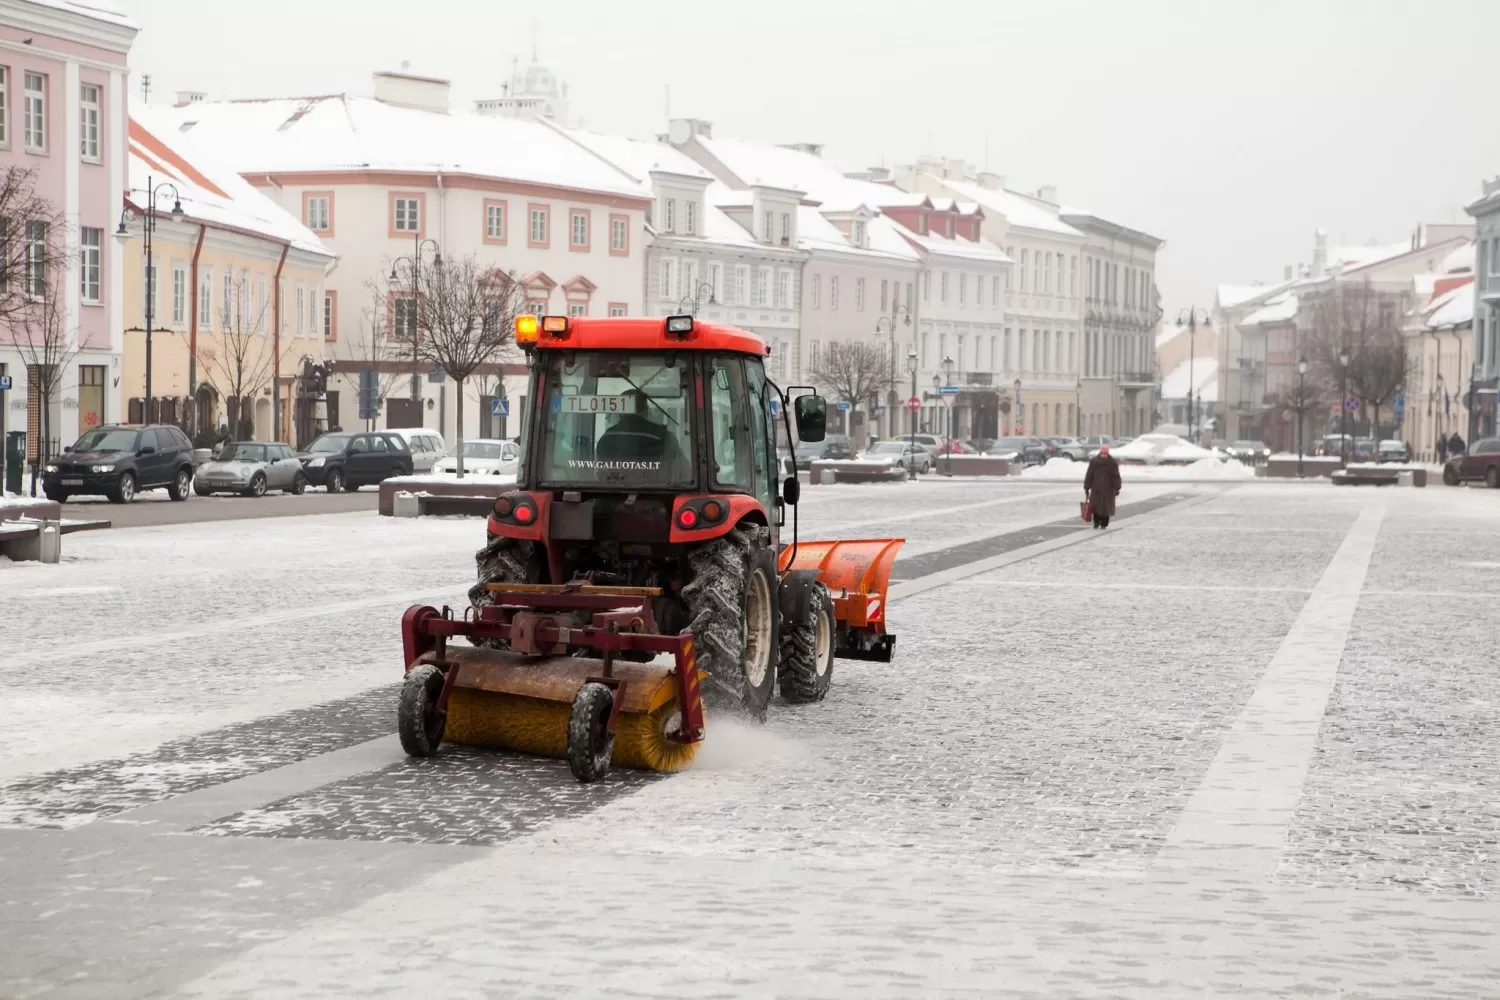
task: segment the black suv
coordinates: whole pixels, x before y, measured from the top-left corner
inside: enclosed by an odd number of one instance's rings
[[[104,495],[113,503],[131,503],[140,491],[165,488],[174,502],[188,499],[194,471],[192,443],[179,428],[169,425],[106,425],[89,430],[45,468],[43,481],[45,496],[58,503],[78,495]]]
[[[388,478],[413,475],[412,455],[403,437],[395,432],[338,432],[325,434],[316,439],[298,456],[309,484],[324,486],[332,494],[346,489],[355,490],[364,485],[375,485]]]

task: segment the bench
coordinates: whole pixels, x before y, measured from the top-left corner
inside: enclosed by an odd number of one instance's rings
[[[1358,486],[1362,485],[1385,486],[1399,485],[1400,473],[1393,470],[1389,471],[1373,469],[1344,469],[1332,473],[1331,478],[1334,485],[1347,485]]]
[[[0,553],[13,561],[43,561],[42,532],[46,525],[55,526],[61,536],[81,531],[106,529],[111,527],[111,522],[106,520],[38,520],[30,518],[18,518],[0,521]]]

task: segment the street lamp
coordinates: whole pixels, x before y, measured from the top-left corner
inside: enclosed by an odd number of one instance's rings
[[[154,183],[148,175],[146,191],[146,200],[143,216],[143,245],[146,269],[145,274],[147,285],[144,298],[145,338],[145,366],[143,423],[151,423],[152,379],[152,339],[154,327],[156,276],[154,265],[154,236],[158,214],[156,203],[159,194],[170,191],[173,201],[170,217],[174,221],[181,221],[185,216],[178,190],[171,182]],[[126,221],[130,208],[125,207],[114,236],[122,245],[129,240],[131,234]],[[195,358],[190,360],[190,383],[195,379]],[[189,386],[189,393],[196,392],[195,386]]]
[[[1076,379],[1075,392],[1075,437],[1082,437],[1081,392],[1082,385],[1080,376]]]
[[[1347,379],[1347,375],[1350,356],[1347,348],[1341,348],[1338,356],[1341,378],[1340,382],[1341,386],[1339,404],[1341,412],[1341,467],[1347,467],[1348,449],[1348,432]]]
[[[955,394],[943,393],[946,415],[946,444],[945,449],[948,460],[948,476],[952,476],[952,467],[951,463],[954,432],[953,398]],[[956,363],[951,356],[945,356],[940,364],[943,370],[943,387],[952,386],[951,376]]]
[[[1013,383],[1014,392],[1012,422],[1012,432],[1018,435],[1023,433],[1024,421],[1022,416],[1021,403],[1022,380],[1018,377]]]
[[[399,265],[404,262],[408,265],[412,275],[411,281],[413,308],[412,338],[413,370],[411,384],[411,400],[416,401],[421,399],[420,386],[419,334],[420,324],[420,268],[422,251],[430,244],[433,251],[433,265],[441,268],[442,260],[438,243],[432,239],[421,239],[419,230],[414,236],[414,251],[412,255],[399,257],[394,260],[390,274],[392,282],[397,279]]]
[[[1191,306],[1180,311],[1176,324],[1178,328],[1187,327],[1189,331],[1189,377],[1187,393],[1188,401],[1188,439],[1193,440],[1193,396],[1195,388],[1194,372],[1195,368],[1195,352],[1196,330],[1201,314],[1203,325],[1209,326],[1210,317],[1206,310]]]
[[[1296,365],[1298,376],[1298,384],[1297,411],[1298,421],[1296,438],[1297,442],[1297,474],[1299,479],[1303,479],[1303,457],[1304,447],[1303,434],[1305,399],[1305,376],[1308,370],[1308,363],[1305,358],[1299,358]]]
[[[911,326],[911,316],[907,306],[896,303],[893,298],[891,315],[878,317],[875,329],[877,339],[882,332],[887,332],[890,337],[890,372],[891,388],[888,394],[888,405],[891,409],[890,429],[893,437],[899,432],[895,408],[897,401],[894,386],[896,382],[896,317],[902,317],[902,325]]]
[[[917,431],[918,412],[913,408],[910,413],[910,424],[911,428],[908,455],[908,471],[910,480],[915,480],[917,476],[914,460],[915,444],[915,435]],[[906,366],[911,378],[911,399],[917,399],[917,384],[918,356],[914,347],[908,349],[906,360]]]
[[[700,306],[703,289],[708,289],[708,296],[706,304],[711,306],[717,305],[712,284],[705,282],[699,282],[695,288],[691,296],[685,296],[679,300],[678,307],[679,312],[687,311],[695,317]],[[689,304],[690,309],[684,310],[684,304]]]

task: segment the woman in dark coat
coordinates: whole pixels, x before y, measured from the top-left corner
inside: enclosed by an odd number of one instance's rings
[[[1090,460],[1084,479],[1084,486],[1092,511],[1094,529],[1106,528],[1115,511],[1115,499],[1121,488],[1121,477],[1117,462],[1109,453],[1109,446],[1102,446],[1097,454]]]

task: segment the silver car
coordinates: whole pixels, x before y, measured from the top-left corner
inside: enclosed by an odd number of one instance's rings
[[[301,495],[306,488],[307,480],[300,463],[291,447],[284,443],[232,442],[225,444],[217,456],[196,469],[193,491],[202,497],[224,492],[253,497],[263,496],[269,489]]]

